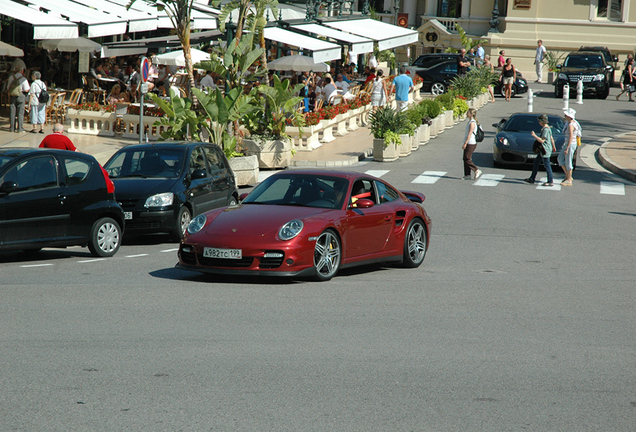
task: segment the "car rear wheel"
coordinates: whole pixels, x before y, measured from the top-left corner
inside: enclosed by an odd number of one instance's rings
[[[426,233],[426,229],[423,223],[420,219],[413,219],[409,225],[404,242],[403,263],[405,267],[414,268],[418,267],[424,260],[426,253],[427,240]]]
[[[180,209],[176,222],[176,225],[172,236],[174,241],[178,241],[178,242],[182,240],[185,234],[187,228],[192,218],[190,211],[187,207],[183,206]]]
[[[607,99],[607,98],[609,95],[610,89],[608,85],[605,89],[597,93],[597,98],[600,99]]]
[[[511,97],[513,97],[515,96],[517,92],[517,88],[515,84],[513,84],[511,90]],[[502,84],[501,88],[500,89],[500,95],[505,98],[506,97],[505,90],[505,85]]]
[[[229,199],[227,205],[229,206],[233,206],[237,204],[237,199],[233,194]]]
[[[93,224],[88,245],[89,249],[93,255],[101,257],[111,257],[117,252],[121,244],[122,233],[119,224],[113,219],[108,217],[104,217]]]
[[[434,82],[431,86],[431,93],[436,96],[443,94],[446,92],[446,87],[444,83],[440,82]]]
[[[558,86],[555,86],[555,88],[554,93],[556,98],[560,98],[563,97],[563,88]]]
[[[318,238],[316,241],[314,255],[314,265],[316,272],[316,279],[320,281],[327,281],[336,275],[340,266],[341,258],[341,245],[338,236],[331,230],[325,230]]]

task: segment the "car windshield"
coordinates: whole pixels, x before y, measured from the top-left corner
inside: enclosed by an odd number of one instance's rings
[[[111,178],[129,178],[133,177],[148,178],[177,178],[181,175],[184,159],[185,151],[182,149],[165,149],[154,147],[141,149],[123,149],[116,153],[107,163],[104,167]]]
[[[0,155],[0,171],[4,165],[12,160],[13,160],[14,156]]]
[[[243,204],[262,204],[289,205],[333,209],[342,208],[348,186],[348,181],[342,178],[327,176],[305,174],[301,175],[291,174],[287,175],[277,175],[268,178],[254,189],[243,202]]]
[[[564,67],[583,68],[598,68],[603,66],[603,58],[599,55],[571,55],[566,58],[564,63]]]
[[[534,131],[538,133],[541,129],[537,116],[533,115],[524,115],[512,116],[506,123],[503,128],[504,131],[509,132],[520,132],[529,133],[530,131]],[[563,119],[557,116],[548,116],[548,122],[554,133],[562,133],[565,127],[565,123]]]

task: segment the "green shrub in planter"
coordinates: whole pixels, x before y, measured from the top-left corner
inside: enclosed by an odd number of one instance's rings
[[[455,100],[454,98],[453,108],[453,112],[454,118],[458,118],[464,114],[468,111],[469,107],[466,101],[460,98],[456,98]]]
[[[405,112],[399,112],[388,106],[384,106],[379,108],[369,115],[369,121],[371,128],[371,132],[376,139],[384,139],[386,144],[394,142],[399,145],[402,141],[398,138],[396,141],[395,136],[401,133],[405,133],[413,127],[408,118]]]
[[[421,108],[427,117],[433,118],[437,117],[441,113],[442,109],[442,105],[436,100],[426,99],[419,104],[420,110]]]
[[[448,92],[435,97],[435,101],[439,102],[445,110],[452,110],[454,105],[454,98],[455,100],[454,94],[451,93],[453,92]]]

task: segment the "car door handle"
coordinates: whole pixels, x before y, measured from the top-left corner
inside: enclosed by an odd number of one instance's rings
[[[392,215],[388,215],[384,217],[384,220],[387,221],[391,221],[392,219]]]
[[[67,196],[60,194],[59,196],[58,194],[58,199],[59,199],[61,204],[64,204],[67,198]]]

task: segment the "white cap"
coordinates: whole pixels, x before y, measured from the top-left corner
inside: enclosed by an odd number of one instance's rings
[[[576,112],[574,109],[570,108],[567,109],[563,111],[563,112],[565,116],[569,117],[574,120],[575,118]]]

